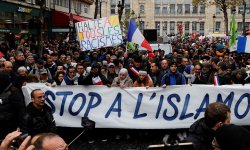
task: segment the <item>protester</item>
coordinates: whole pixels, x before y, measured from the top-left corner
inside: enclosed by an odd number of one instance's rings
[[[22,133],[22,132],[19,131],[19,130],[15,130],[17,131],[14,131],[8,134],[2,142],[0,146],[0,150],[8,150],[12,149],[25,150],[33,150],[35,149],[34,145],[29,145],[30,139],[31,141],[31,136],[27,136],[22,142],[19,147],[14,147],[12,144],[13,140],[15,140],[19,138]]]
[[[185,77],[180,73],[178,72],[177,67],[177,63],[173,61],[174,62],[170,62],[169,67],[170,65],[170,68],[168,72],[162,77],[161,84],[164,89],[167,85],[185,85],[186,83]]]
[[[63,139],[58,135],[54,133],[46,133],[44,134],[43,134],[39,137],[38,138],[34,143],[34,147],[37,149],[48,150],[68,150],[68,146],[64,140],[65,139]]]
[[[27,113],[24,118],[26,122],[24,127],[23,130],[33,136],[34,135],[45,132],[56,132],[56,130],[55,121],[53,117],[51,108],[45,103],[45,93],[40,89],[36,89],[31,91],[31,102],[28,104],[27,109]]]
[[[60,71],[56,73],[55,79],[56,85],[61,85],[62,81],[63,82],[65,74],[65,72],[61,71]]]
[[[230,124],[231,118],[231,113],[230,108],[223,103],[218,102],[214,102],[214,103],[209,104],[205,111],[204,117],[198,120],[190,126],[189,131],[189,136],[185,139],[194,143],[195,149],[196,150],[211,150],[212,148],[212,144],[211,144],[215,135],[215,131],[219,128],[224,124]]]
[[[131,78],[130,78],[128,74],[128,70],[124,68],[122,68],[119,73],[118,77],[115,77],[113,81],[111,86],[118,87],[122,88],[131,87],[133,86],[133,82]]]
[[[101,69],[99,64],[98,63],[94,63],[91,67],[91,71],[90,72],[84,79],[80,80],[79,80],[78,84],[81,85],[105,85],[110,86],[110,83],[105,76],[101,74]]]
[[[215,135],[214,141],[212,142],[212,146],[215,148],[222,150],[249,150],[250,148],[250,132],[246,129],[240,126],[239,126],[232,124],[229,125],[225,124],[218,129],[216,130]]]
[[[134,81],[133,87],[147,87],[145,88],[153,87],[153,82],[149,76],[148,75],[146,71],[140,70],[139,72],[139,76],[135,82]]]
[[[0,73],[0,123],[0,139],[4,138],[7,134],[17,129],[17,127],[21,127],[24,123],[24,121],[22,118],[25,113],[25,108],[23,96],[20,90],[13,86],[7,73],[1,72]]]

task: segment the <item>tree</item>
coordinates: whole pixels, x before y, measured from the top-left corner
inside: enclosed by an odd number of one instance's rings
[[[218,7],[223,14],[224,18],[225,30],[226,30],[226,34],[227,36],[229,32],[228,29],[228,24],[229,26],[228,19],[228,14],[227,10],[230,8],[234,8],[239,5],[242,4],[242,0],[192,0],[192,4],[195,6],[199,5],[203,5],[208,7],[214,5]]]
[[[35,21],[37,25],[37,47],[39,56],[42,56],[43,52],[43,34],[42,36],[43,30],[44,18],[44,14],[46,9],[46,5],[45,0],[36,0],[36,4],[38,4],[40,6],[39,15],[40,16],[36,17],[36,21]]]

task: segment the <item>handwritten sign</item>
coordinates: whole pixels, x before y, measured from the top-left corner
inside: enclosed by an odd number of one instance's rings
[[[77,22],[75,25],[78,39],[80,43],[81,50],[85,51],[88,50],[104,47],[114,46],[122,44],[123,41],[122,37],[122,33],[120,27],[118,16],[112,16],[108,17],[103,18],[86,21],[81,22]]]

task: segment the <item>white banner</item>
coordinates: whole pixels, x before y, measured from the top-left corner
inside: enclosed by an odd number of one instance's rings
[[[89,50],[96,49],[103,47],[110,47],[122,44],[123,42],[122,34],[118,17],[117,15],[114,16],[106,17],[80,22],[75,23],[76,31],[80,46],[81,50],[85,51]]]
[[[231,108],[232,116],[232,122],[239,125],[250,125],[250,117],[249,113],[250,105],[250,96],[249,91],[250,85],[218,86],[201,85],[185,86],[170,86],[165,89],[161,88],[128,88],[122,89],[113,87],[109,88],[105,86],[66,86],[50,87],[38,83],[34,84],[28,84],[22,88],[26,101],[27,105],[30,101],[30,94],[33,89],[41,88],[47,96],[46,101],[53,111],[57,126],[76,127],[81,127],[81,117],[87,116],[96,122],[96,128],[122,128],[145,129],[156,129],[179,128],[188,128],[196,120],[204,116],[204,112],[208,104],[216,101],[223,102]]]

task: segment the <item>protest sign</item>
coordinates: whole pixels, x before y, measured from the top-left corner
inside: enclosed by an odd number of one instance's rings
[[[103,47],[107,47],[119,45],[123,43],[122,34],[120,27],[118,16],[114,16],[107,17],[91,20],[80,22],[78,22],[75,24],[77,35],[80,45],[81,50],[86,51],[86,50],[97,49]]]
[[[249,113],[250,105],[250,98],[249,89],[250,85],[240,86],[214,86],[210,85],[176,86],[170,86],[166,88],[127,88],[123,89],[114,87],[109,88],[105,86],[66,86],[50,87],[43,84],[32,83],[23,87],[23,92],[26,100],[26,104],[28,104],[30,100],[30,94],[33,88],[34,89],[40,88],[45,92],[47,104],[51,107],[54,115],[57,126],[76,127],[81,127],[81,117],[88,117],[96,122],[96,128],[114,128],[147,129],[187,128],[198,119],[204,116],[205,109],[211,102],[222,102],[230,107],[232,115],[232,122],[239,125],[250,125],[250,117]]]

